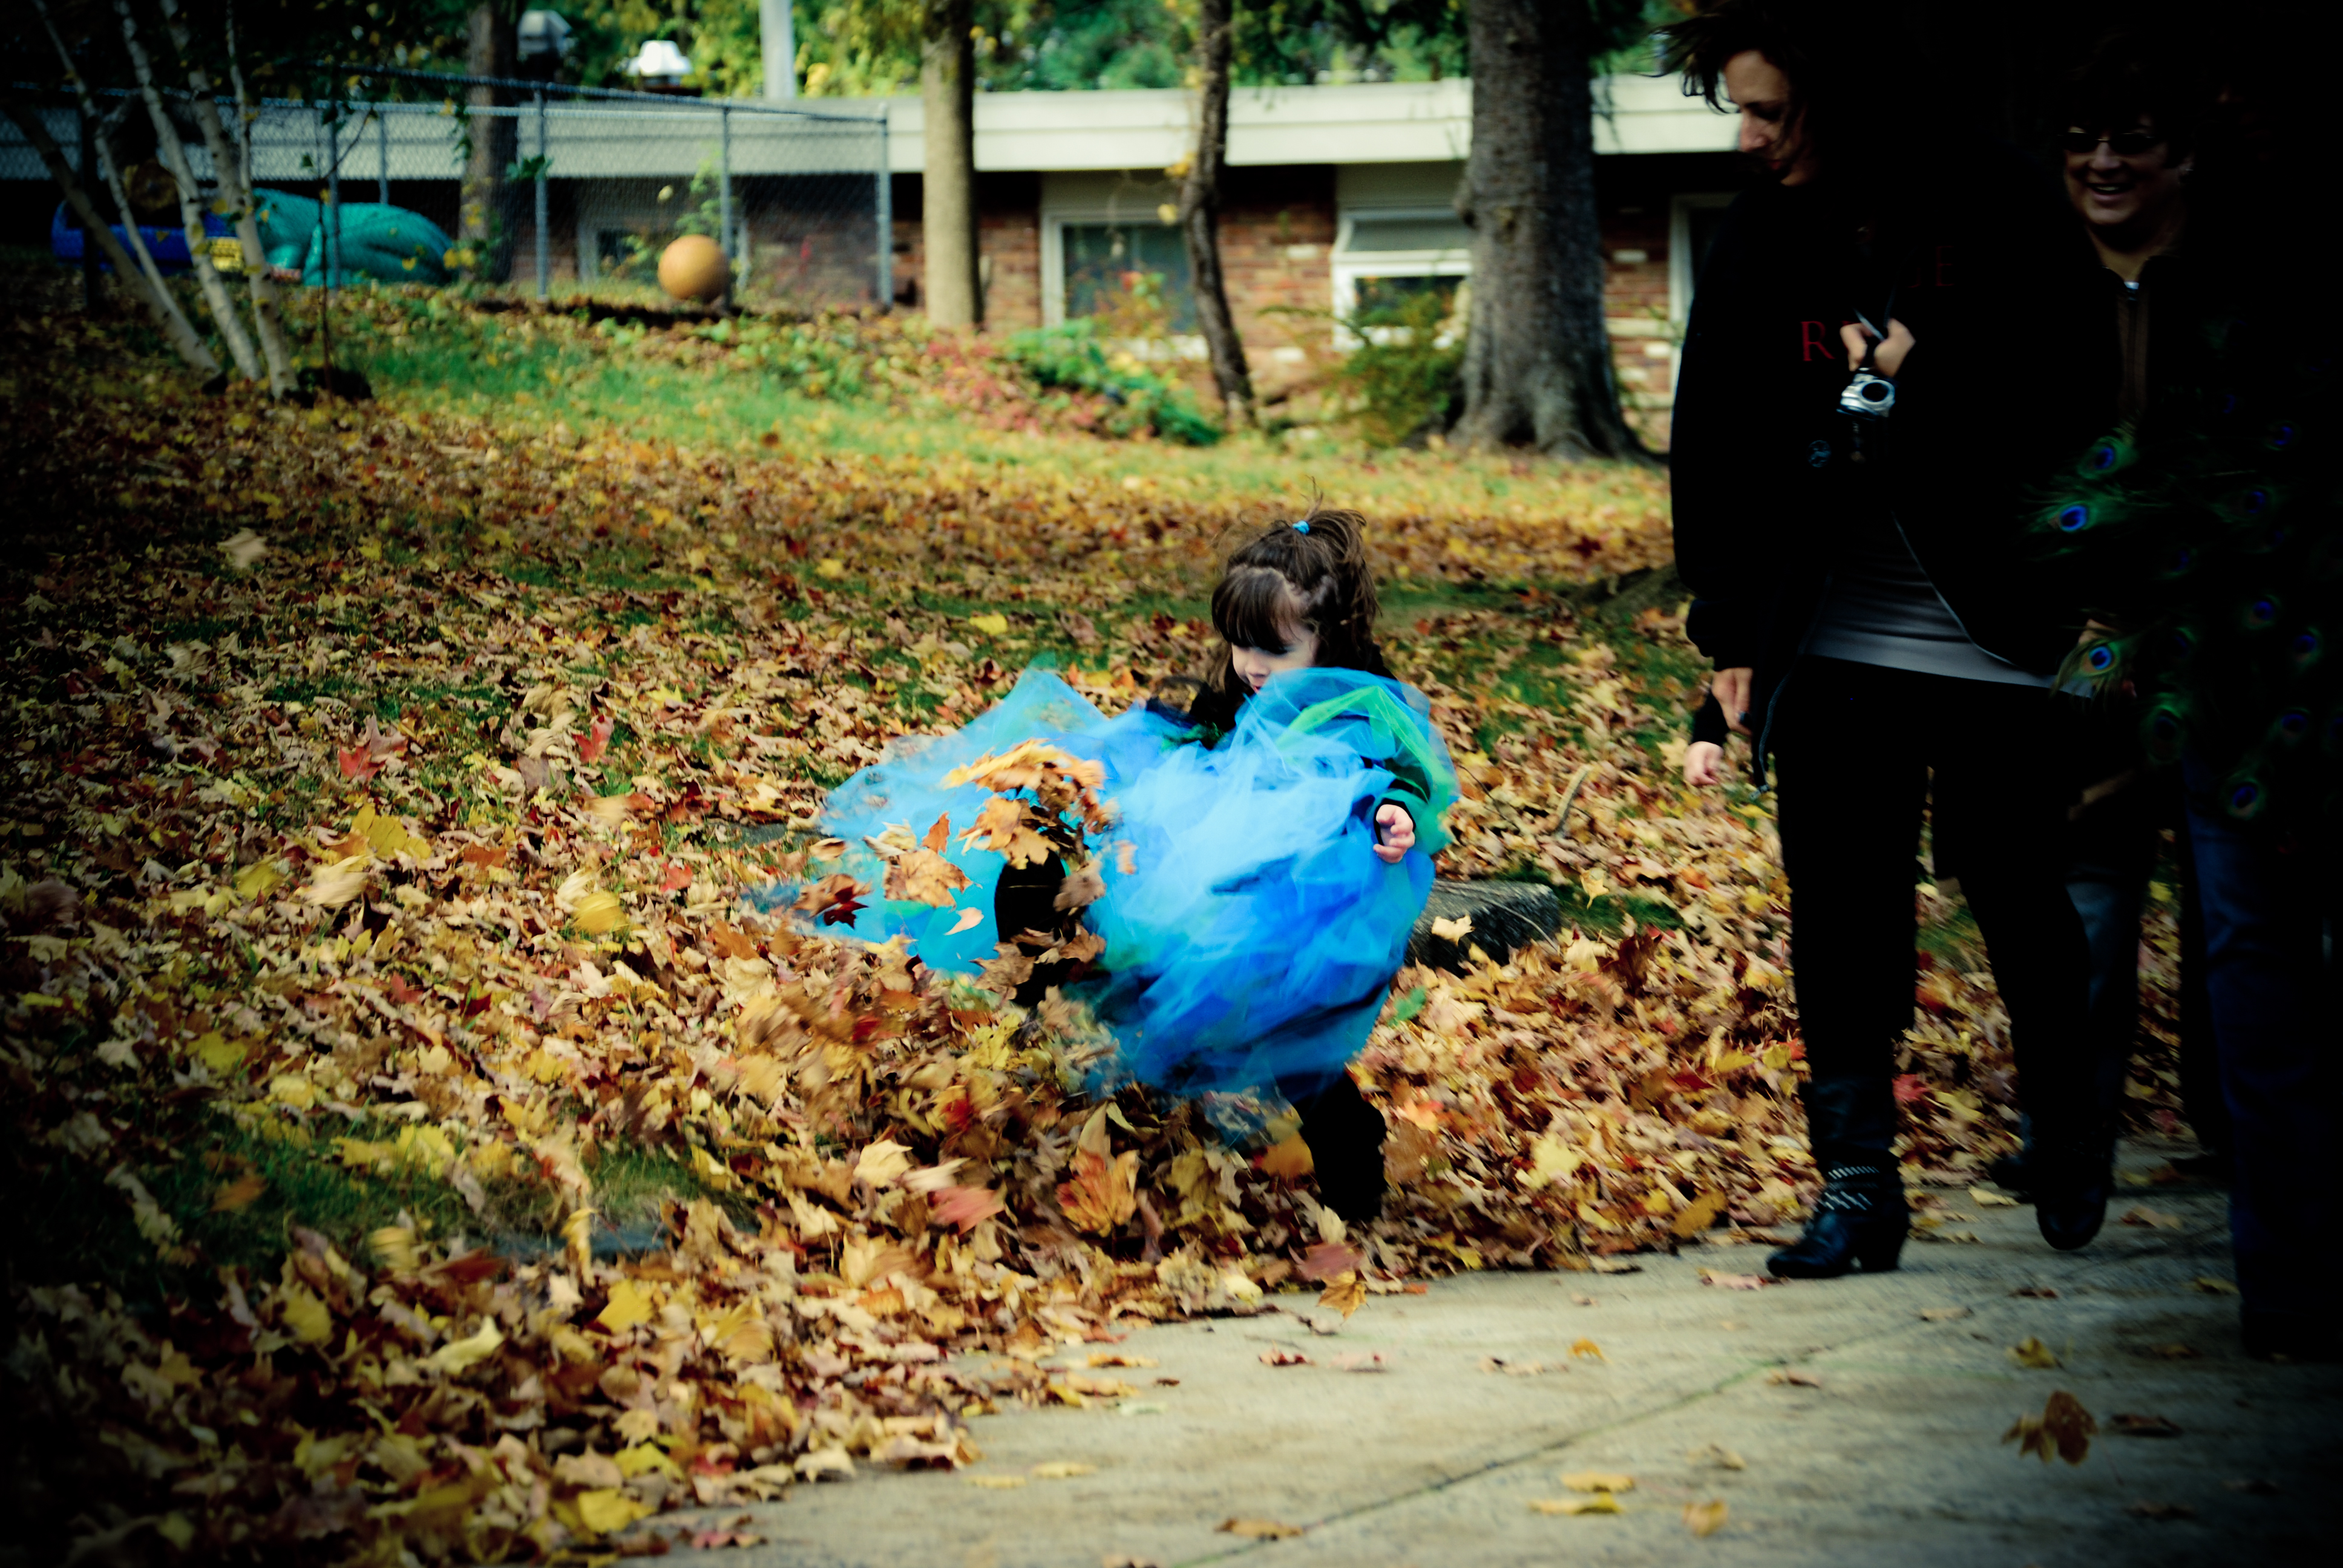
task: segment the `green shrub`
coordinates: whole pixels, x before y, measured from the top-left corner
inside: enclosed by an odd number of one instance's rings
[[[1111,353],[1089,319],[1078,319],[1056,327],[1020,332],[1005,340],[1002,354],[1042,388],[1092,394],[1106,400],[1111,409],[1101,423],[1111,434],[1128,436],[1146,429],[1163,438],[1194,446],[1209,446],[1221,439],[1221,428],[1202,413],[1187,389],[1151,372],[1127,353]]]
[[[1388,307],[1363,311],[1342,324],[1360,345],[1338,363],[1332,375],[1336,398],[1373,444],[1393,447],[1431,424],[1442,428],[1450,423],[1461,392],[1460,379],[1464,347],[1463,333],[1443,346],[1440,334],[1452,305],[1448,294],[1427,289]]]

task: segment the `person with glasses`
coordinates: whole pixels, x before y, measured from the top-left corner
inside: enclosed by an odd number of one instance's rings
[[[1915,1019],[1916,857],[1926,808],[1939,854],[1954,854],[2008,1013],[2026,1102],[2040,1101],[2036,1223],[2054,1248],[2083,1246],[2104,1221],[2107,1171],[2070,1111],[2086,1102],[2087,956],[2081,924],[2060,880],[2065,738],[2050,687],[2081,616],[2031,556],[2018,505],[2026,481],[2092,433],[2067,428],[2056,400],[2028,391],[2036,360],[2026,327],[2055,307],[2047,262],[2077,244],[2054,190],[2016,153],[1950,130],[1892,9],[1824,0],[1718,0],[1664,29],[1668,65],[1715,107],[1734,106],[1754,179],[1728,213],[1702,270],[1684,348],[1670,458],[1677,562],[1695,598],[1686,630],[1717,668],[1711,689],[1734,729],[1755,736],[1754,766],[1774,762],[1799,1020],[1811,1076],[1800,1091],[1820,1190],[1802,1239],[1768,1259],[1775,1275],[1815,1279],[1896,1267],[1909,1221],[1898,1159],[1897,1049]]]
[[[2184,1099],[2200,1140],[2226,1139],[2243,1345],[2249,1354],[2333,1359],[2337,1264],[2322,1236],[2339,1044],[2332,984],[2343,693],[2328,639],[2343,632],[2343,531],[2338,528],[2336,332],[2302,287],[2318,271],[2271,221],[2302,183],[2284,157],[2308,142],[2278,130],[2276,118],[2308,107],[2247,101],[2259,71],[2240,71],[2222,92],[2186,41],[2118,31],[2101,39],[2070,83],[2062,146],[2068,195],[2099,264],[2082,268],[2070,316],[2069,385],[2104,425],[2039,510],[2044,536],[2081,567],[2093,619],[2079,650],[2117,731],[2128,729],[2137,759],[2171,763],[2183,810],[2178,847],[2202,937],[2182,963],[2197,974],[2217,1068],[2217,1098],[2200,1084],[2184,1039]],[[2077,814],[2080,873],[2094,842],[2107,849],[2097,894],[2115,905],[2104,947],[2137,951],[2137,881],[2146,879],[2154,819],[2121,805],[2148,789],[2136,783]]]

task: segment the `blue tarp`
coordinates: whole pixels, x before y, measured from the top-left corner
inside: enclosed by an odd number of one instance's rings
[[[445,285],[452,276],[446,257],[455,243],[431,220],[410,210],[378,203],[343,204],[340,228],[341,273],[345,281],[361,279]],[[303,284],[317,286],[325,284],[327,250],[324,204],[311,197],[277,190],[256,190],[263,248],[268,266],[300,271]],[[188,270],[189,258],[184,232],[176,227],[142,226],[139,231],[158,266],[167,274]],[[61,260],[76,265],[82,260],[83,233],[66,223],[67,207],[61,204],[52,220],[52,250]],[[225,217],[206,214],[206,233],[216,238],[234,233]],[[116,236],[127,246],[126,231],[116,226]]]

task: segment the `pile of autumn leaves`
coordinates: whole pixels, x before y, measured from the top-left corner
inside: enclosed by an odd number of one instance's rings
[[[1116,614],[1136,581],[1192,578],[1214,518],[1144,494],[956,487],[950,473],[743,460],[369,413],[310,415],[120,398],[34,415],[15,456],[46,519],[108,515],[159,550],[134,573],[86,537],[8,584],[8,635],[25,654],[10,694],[45,716],[13,812],[42,826],[43,860],[0,873],[20,988],[7,999],[12,1134],[23,1148],[104,1172],[160,1257],[203,1263],[139,1176],[146,1097],[202,1095],[239,1126],[357,1172],[421,1171],[492,1220],[520,1193],[556,1243],[499,1251],[402,1221],[356,1238],[295,1227],[275,1273],[233,1271],[144,1316],[84,1285],[25,1291],[14,1384],[55,1428],[90,1434],[121,1511],[189,1553],[466,1560],[645,1545],[661,1510],[737,1503],[869,1464],[954,1465],[976,1452],[970,1420],[1008,1400],[1111,1403],[1128,1385],[1047,1360],[1169,1315],[1311,1305],[1272,1293],[1306,1281],[1344,1313],[1407,1275],[1487,1266],[1559,1266],[1785,1220],[1812,1184],[1792,1118],[1798,1050],[1779,965],[1782,885],[1748,817],[1670,786],[1630,733],[1657,703],[1564,618],[1457,612],[1420,627],[1413,661],[1464,773],[1449,875],[1535,866],[1594,900],[1628,891],[1674,909],[1683,929],[1581,934],[1458,974],[1407,970],[1357,1070],[1392,1124],[1387,1220],[1361,1236],[1318,1207],[1290,1117],[1274,1102],[1082,1094],[1101,1042],[1063,1003],[1011,1006],[1015,965],[981,986],[823,936],[818,915],[761,917],[744,897],[777,878],[820,885],[820,863],[741,846],[740,826],[811,819],[810,765],[856,766],[898,729],[879,648],[913,648],[951,723],[992,701],[1007,672],[912,591],[946,570],[996,586],[1021,619],[1093,628],[1102,668],[1069,674],[1103,699],[1202,649],[1199,627]],[[1643,531],[1396,518],[1377,540],[1400,574],[1473,576],[1483,559],[1635,562]],[[663,1150],[707,1195],[671,1206],[650,1251],[598,1250],[593,1154]],[[286,679],[345,670],[409,686],[498,684],[517,700],[492,738],[438,709],[384,728],[366,698],[271,699]],[[618,590],[571,580],[523,595],[489,565],[565,561],[610,538],[642,541],[676,586]],[[1916,1161],[1973,1166],[2006,1108],[1915,1100]],[[1486,676],[1544,639],[1575,646],[1567,708],[1509,704]],[[1956,1086],[1993,1050],[1990,1003],[1957,981],[1937,1077]],[[1004,843],[1078,799],[1042,799],[1028,774],[1000,773]],[[292,775],[327,781],[317,819],[292,832],[266,825]],[[261,630],[154,647],[140,634],[202,611]],[[326,498],[345,509],[308,555],[269,545]],[[1471,739],[1499,717],[1516,731],[1484,755]],[[610,773],[618,725],[631,734],[630,777]],[[718,608],[739,628],[725,639],[694,628]],[[433,542],[452,518],[471,546]]]

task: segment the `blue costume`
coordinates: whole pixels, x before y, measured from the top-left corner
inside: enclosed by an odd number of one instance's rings
[[[1187,1093],[1329,1082],[1366,1042],[1430,890],[1433,855],[1447,842],[1440,818],[1457,793],[1453,769],[1420,691],[1384,677],[1346,668],[1308,668],[1276,675],[1240,707],[1224,736],[1165,706],[1148,702],[1110,719],[1051,673],[1030,670],[1004,701],[952,735],[903,737],[830,796],[820,826],[850,845],[840,869],[879,891],[886,867],[866,841],[895,829],[917,838],[947,815],[955,828],[945,855],[972,879],[950,909],[873,897],[849,929],[867,941],[906,936],[914,954],[934,969],[969,974],[997,951],[994,896],[1005,862],[994,850],[961,848],[958,837],[990,797],[981,786],[945,784],[951,769],[1035,738],[1102,766],[1115,822],[1085,846],[1104,872],[1104,894],[1084,910],[1084,924],[1104,940],[1099,973],[1070,989],[1112,1034],[1120,1049],[1107,1074]],[[1374,814],[1385,800],[1403,804],[1416,823],[1416,847],[1395,865],[1374,855]]]

